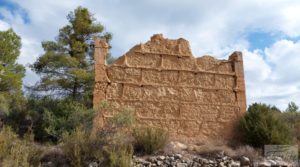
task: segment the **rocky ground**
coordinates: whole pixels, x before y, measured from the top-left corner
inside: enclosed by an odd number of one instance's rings
[[[262,153],[249,146],[243,146],[242,149],[233,149],[223,144],[215,143],[211,144],[207,144],[203,146],[190,145],[186,145],[178,142],[171,142],[168,147],[168,151],[156,155],[148,156],[134,156],[133,161],[131,165],[133,167],[297,167],[297,164],[286,161],[279,157],[262,157],[261,155]]]
[[[197,155],[195,155],[169,154],[171,155],[162,155],[143,157],[138,157],[134,156],[132,166],[135,167],[253,167],[288,167],[297,166],[290,163],[283,161],[280,157],[270,158],[254,161],[249,158],[244,156],[232,158],[225,155],[220,155],[216,157],[204,157]]]
[[[191,147],[187,145],[180,143],[171,143],[168,148],[168,150],[164,150],[154,155],[134,155],[131,163],[131,167],[298,167],[297,164],[286,161],[279,157],[263,157],[259,155],[253,155],[258,152],[252,150],[247,147],[243,148],[247,151],[230,150],[226,147],[219,145],[217,146],[213,145],[209,145],[209,150],[206,149],[204,154],[203,151],[203,147],[197,149],[196,146]],[[42,167],[69,167],[67,160],[63,153],[59,148],[56,148],[51,151],[49,151],[50,155],[44,155],[45,159],[42,159]],[[88,164],[89,167],[107,167],[95,162]]]
[[[297,165],[286,162],[282,159],[280,157],[268,158],[257,160],[253,160],[245,156],[235,157],[230,157],[223,154],[219,154],[216,156],[211,156],[207,157],[199,155],[185,154],[173,153],[175,154],[167,154],[147,156],[133,156],[133,160],[130,167],[297,167]],[[44,161],[41,166],[46,167],[68,167],[70,166],[67,162],[65,158],[56,156],[54,157],[49,157],[48,161]],[[95,162],[89,164],[89,167],[106,167]],[[57,160],[60,159],[60,162]]]

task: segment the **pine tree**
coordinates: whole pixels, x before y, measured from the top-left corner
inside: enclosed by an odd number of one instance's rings
[[[92,15],[87,8],[79,7],[67,16],[69,23],[59,30],[59,34],[55,41],[46,41],[42,42],[42,46],[45,52],[42,56],[41,55],[31,67],[35,72],[41,76],[41,80],[34,86],[34,90],[48,94],[49,93],[55,97],[60,97],[71,98],[74,100],[83,102],[89,106],[91,106],[92,93],[94,82],[94,67],[93,50],[91,44],[95,36],[105,38],[108,42],[112,36],[110,33],[104,33],[104,27],[94,19]]]
[[[11,29],[10,29],[6,31],[0,31],[0,96],[4,96],[6,101],[9,100],[5,98],[7,98],[14,99],[22,97],[22,78],[23,78],[25,74],[25,67],[15,62],[16,61],[20,54],[21,44],[21,38]]]
[[[288,112],[296,112],[300,109],[299,108],[294,102],[290,102],[288,105],[288,106],[286,110]]]

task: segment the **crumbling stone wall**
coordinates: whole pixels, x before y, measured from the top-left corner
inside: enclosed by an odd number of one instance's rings
[[[105,56],[107,53],[107,44],[101,40],[95,40],[95,73],[94,108],[103,100],[107,100],[117,106],[124,106],[134,109],[138,120],[138,124],[147,125],[167,129],[170,133],[171,137],[178,139],[194,139],[205,140],[212,137],[223,137],[228,139],[233,137],[234,133],[234,126],[241,115],[246,109],[245,87],[244,80],[243,61],[241,52],[235,52],[230,56],[228,60],[218,60],[210,56],[193,57],[187,40],[181,38],[176,40],[165,39],[161,34],[151,36],[151,40],[144,44],[140,44],[135,46],[109,66],[105,65]],[[103,119],[99,119],[97,123],[102,124],[106,117],[112,116],[108,113],[104,113]]]

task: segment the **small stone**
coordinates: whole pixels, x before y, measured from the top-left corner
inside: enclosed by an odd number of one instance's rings
[[[268,161],[271,165],[272,166],[276,166],[276,161],[272,160],[268,160]]]
[[[90,167],[98,167],[98,166],[97,162],[93,162],[88,165]]]
[[[163,162],[158,160],[157,162],[156,160],[156,164],[159,166],[163,164]]]
[[[209,164],[214,164],[214,161],[210,160],[209,159]]]
[[[209,164],[209,160],[202,158],[199,162],[203,164]]]
[[[224,162],[220,162],[218,165],[218,167],[226,167],[225,163]]]
[[[161,160],[165,160],[167,158],[164,156],[158,156],[158,158],[156,159]]]
[[[222,161],[225,161],[229,159],[227,156],[223,156],[225,157],[222,157]]]
[[[231,164],[232,167],[240,167],[240,162],[234,161],[232,160],[230,164]]]
[[[246,165],[250,165],[250,163],[251,163],[249,158],[244,156],[242,156],[241,159],[241,165],[246,166]]]
[[[187,167],[187,164],[183,163],[178,163],[177,162],[176,167]]]
[[[275,158],[274,156],[274,160],[278,161],[282,161],[284,160],[280,157],[276,156]]]
[[[289,163],[285,162],[281,160],[278,160],[277,162],[276,160],[277,166],[285,167],[289,166]]]
[[[147,160],[153,163],[157,162],[156,161],[156,158],[154,157],[149,157]]]
[[[176,154],[173,156],[177,159],[181,159],[182,157],[182,155],[180,154]]]
[[[259,162],[258,166],[261,167],[271,167],[271,163],[266,161],[261,161],[263,162]]]

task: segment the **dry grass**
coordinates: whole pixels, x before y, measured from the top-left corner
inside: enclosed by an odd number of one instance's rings
[[[194,146],[194,151],[198,154],[205,156],[211,156],[226,155],[232,157],[236,157],[245,156],[250,158],[251,159],[260,159],[260,158],[262,155],[262,150],[259,150],[247,145],[234,146],[234,147],[229,145],[229,143],[223,140],[211,140],[209,141],[208,141],[199,145]]]
[[[52,166],[66,167],[71,165],[68,164],[70,164],[65,154],[62,149],[57,146],[49,146],[44,149],[45,151],[42,153],[41,158],[41,165],[50,163],[54,165]]]
[[[141,152],[148,154],[151,154],[160,149],[164,148],[168,139],[168,133],[164,130],[159,128],[149,127],[138,127],[140,128],[135,128],[133,132],[133,136],[135,139],[135,141],[134,146],[136,151]]]
[[[2,161],[2,166],[0,163],[0,166],[7,167],[14,167],[18,166],[27,167],[32,167],[39,166],[40,164],[40,155],[42,151],[39,146],[38,146],[34,143],[33,142],[33,136],[29,135],[25,136],[24,140],[19,139],[18,135],[11,130],[11,128],[5,127],[0,131],[0,158]]]

